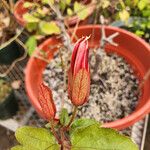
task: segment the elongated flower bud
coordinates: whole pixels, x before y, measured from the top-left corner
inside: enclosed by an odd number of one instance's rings
[[[71,100],[73,104],[77,106],[82,105],[86,102],[89,94],[90,88],[90,76],[89,69],[88,56],[89,52],[88,47],[88,39],[86,36],[85,38],[81,38],[80,40],[76,42],[73,52],[71,60],[71,64],[70,68],[68,72],[68,93]]]
[[[50,121],[50,120],[55,118],[56,110],[56,109],[53,99],[52,95],[52,91],[46,86],[42,83],[41,85],[40,83],[39,90],[39,95],[38,100],[41,106],[44,116],[46,120]]]

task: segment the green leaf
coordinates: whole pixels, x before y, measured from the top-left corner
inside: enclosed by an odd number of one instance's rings
[[[149,17],[150,15],[150,9],[145,9],[147,10],[143,10],[142,13],[144,17]]]
[[[68,112],[67,109],[63,108],[60,114],[60,123],[65,126],[68,125],[70,119],[69,118]]]
[[[35,5],[33,4],[35,3],[28,2],[24,2],[23,7],[25,8],[29,8]]]
[[[133,5],[136,6],[138,4],[139,0],[133,0]]]
[[[64,0],[60,0],[59,6],[62,11],[64,11],[66,7],[66,2],[65,4]]]
[[[74,4],[74,12],[76,13],[80,20],[84,20],[88,15],[88,8],[84,5],[76,1]]]
[[[78,119],[73,122],[71,126],[71,133],[77,131],[79,129],[83,129],[88,127],[92,125],[95,125],[100,126],[101,124],[95,120],[94,119],[90,119],[83,118],[79,119]]]
[[[46,16],[45,15],[44,11],[40,8],[36,8],[38,9],[36,10],[38,14],[42,17]]]
[[[67,14],[70,16],[74,15],[73,14],[73,12],[71,8],[68,8],[67,10]]]
[[[31,146],[25,145],[27,146],[18,145],[10,149],[13,150],[33,150],[35,148],[33,147],[30,145]]]
[[[102,7],[104,9],[108,7],[109,5],[110,7],[110,1],[108,0],[101,0],[99,4],[101,8]]]
[[[125,10],[123,10],[119,12],[119,16],[122,21],[127,22],[130,16],[129,12],[128,11],[124,9]]]
[[[16,146],[10,149],[13,150],[23,150],[23,146],[19,145]]]
[[[32,32],[36,30],[37,28],[37,23],[27,23],[26,25],[26,29],[30,32]]]
[[[144,31],[138,30],[134,33],[137,35],[141,37],[143,34],[144,36]]]
[[[41,21],[39,25],[39,27],[42,33],[46,34],[47,35],[56,34],[60,34],[60,30],[56,23],[54,22],[49,22]]]
[[[54,0],[42,0],[43,5],[44,4],[53,5],[54,4]]]
[[[67,5],[70,5],[71,1],[72,0],[60,0],[59,5],[60,9],[63,11],[66,9]]]
[[[112,129],[98,127],[97,125],[91,125],[86,128],[78,130],[77,130],[71,134],[71,142],[72,146],[71,150],[138,150],[138,149],[137,145],[133,143],[131,139],[125,136],[121,135],[114,130]]]
[[[47,129],[51,128],[51,124],[49,123],[48,122],[45,126],[45,128],[49,128]]]
[[[39,22],[40,20],[34,16],[29,13],[27,13],[23,15],[23,19],[27,22],[30,23]]]
[[[142,10],[148,5],[149,1],[150,0],[140,0],[138,4],[139,11],[140,10]]]
[[[72,0],[64,0],[67,5],[70,5],[71,1]]]
[[[34,50],[36,49],[37,45],[37,41],[35,37],[36,36],[33,36],[29,37],[25,45],[26,45],[26,48],[27,46],[29,56],[31,56]]]
[[[34,149],[35,150],[59,150],[59,146],[56,142],[55,138],[54,137],[50,131],[46,129],[42,128],[38,128],[34,127],[25,126],[20,128],[16,131],[15,135],[16,137],[16,138],[21,145],[23,145],[23,150],[31,150],[31,148],[32,146],[32,150]],[[20,146],[19,148],[21,148]]]

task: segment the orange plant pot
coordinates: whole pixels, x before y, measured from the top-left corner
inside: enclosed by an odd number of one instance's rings
[[[150,67],[150,46],[143,40],[132,33],[129,32],[122,29],[117,28],[109,26],[106,26],[105,28],[107,36],[113,33],[118,32],[119,34],[115,39],[115,41],[120,45],[116,47],[111,45],[106,45],[106,51],[109,52],[114,52],[121,56],[125,58],[127,62],[131,64],[134,70],[140,81],[141,81],[144,76]],[[40,116],[43,117],[43,115],[42,110],[38,101],[38,87],[40,82],[41,84],[42,80],[42,73],[44,70],[47,64],[43,61],[33,57],[32,56],[28,62],[25,72],[25,80],[26,90],[30,101]],[[105,123],[103,126],[118,129],[123,129],[132,125],[136,122],[143,118],[146,114],[150,112],[150,79],[146,81],[142,90],[142,95],[139,99],[138,104],[135,111],[134,111],[126,117],[123,118],[112,122]],[[91,38],[89,40],[89,47],[93,47],[97,46],[98,47],[100,43],[100,29],[101,27],[97,25],[93,26],[91,25],[87,25],[89,26],[82,26],[77,29],[76,33],[77,37],[87,36],[91,35]],[[49,46],[61,43],[62,42],[54,37],[48,39],[39,46],[38,48],[48,52],[48,55],[49,59],[52,59],[54,54],[57,49],[50,49]],[[37,49],[34,53],[38,53]]]
[[[14,11],[14,15],[20,25],[24,26],[26,25],[26,21],[23,19],[23,15],[29,11],[29,9],[23,7],[24,3],[27,1],[34,1],[32,0],[18,0],[16,4],[15,3]],[[80,25],[84,25],[87,24],[88,20],[87,18],[89,17],[86,18],[86,19],[82,21],[81,20],[80,22],[78,16],[75,15],[71,17],[67,17],[64,21],[67,25],[72,26],[77,25],[75,24],[79,21],[80,23]],[[88,17],[89,16],[92,14],[96,6],[94,1],[91,5],[92,6],[89,6],[88,13]],[[90,3],[92,1],[88,0],[87,0],[86,4]]]

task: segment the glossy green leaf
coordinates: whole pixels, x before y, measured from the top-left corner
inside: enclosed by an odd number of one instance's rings
[[[29,37],[25,45],[26,45],[26,48],[27,46],[29,56],[31,56],[35,49],[36,49],[37,45],[37,41],[35,37],[36,36],[33,36]]]
[[[71,140],[72,146],[71,150],[138,150],[138,149],[137,145],[133,143],[133,141],[129,138],[125,136],[121,135],[116,131],[112,129],[104,128],[102,128],[94,124],[95,125],[87,126],[89,127],[79,129],[74,132],[72,132],[71,136]]]
[[[16,146],[10,149],[13,150],[23,150],[23,146],[19,145]]]
[[[22,127],[17,130],[15,134],[16,138],[18,141],[23,147],[23,149],[24,150],[31,150],[31,146],[32,148],[32,150],[34,149],[35,150],[59,150],[59,146],[56,142],[55,138],[54,137],[50,131],[46,129],[42,128],[38,128],[34,127],[25,126],[23,127]],[[19,149],[18,150],[23,150],[21,149]],[[17,148],[22,148],[20,147],[19,147]],[[17,150],[17,149],[15,149],[13,150]]]
[[[41,32],[47,35],[56,34],[60,34],[60,29],[55,22],[48,22],[42,21],[39,23],[39,27],[41,31]]]
[[[88,15],[88,8],[84,5],[76,1],[74,4],[74,12],[76,13],[80,20],[84,20]]]
[[[38,150],[36,149],[30,145],[31,146],[25,145],[26,146],[18,145],[10,149],[13,150],[35,150],[33,149]]]
[[[101,8],[102,7],[104,9],[108,7],[109,5],[110,7],[110,1],[108,0],[101,0],[99,4]]]
[[[95,120],[94,119],[90,119],[83,118],[79,119],[78,119],[73,122],[71,126],[71,130],[70,131],[71,133],[77,131],[79,129],[83,129],[89,127],[87,126],[95,125],[100,126],[101,124]]]
[[[29,13],[27,13],[23,15],[23,19],[27,22],[30,23],[39,22],[40,20],[34,16]]]
[[[38,14],[42,17],[46,16],[45,15],[44,11],[40,8],[36,8],[38,9],[36,10]]]
[[[38,26],[38,24],[36,23],[27,23],[26,28],[29,32],[32,32],[36,30]]]
[[[70,5],[71,1],[72,0],[64,0],[67,5]]]
[[[150,9],[145,9],[147,10],[143,10],[142,13],[144,17],[150,17]]]
[[[67,109],[63,108],[60,114],[60,123],[65,126],[68,125],[70,119],[69,118],[68,112]]]
[[[124,9],[125,10],[123,10],[119,12],[119,16],[122,21],[127,22],[130,16],[129,12],[128,11]]]
[[[43,5],[44,4],[53,5],[54,4],[54,0],[42,0]]]
[[[150,0],[140,0],[138,4],[139,11],[140,10],[142,10],[148,5],[149,1]]]
[[[30,2],[24,2],[23,6],[24,8],[28,8],[34,6],[34,3]]]
[[[71,8],[68,8],[67,10],[67,14],[70,16],[74,15],[73,14],[73,12]]]
[[[144,36],[144,31],[138,30],[136,30],[135,34],[141,37],[143,34]]]
[[[64,0],[60,0],[59,5],[60,9],[63,11],[64,11],[66,7],[66,2],[65,4]]]

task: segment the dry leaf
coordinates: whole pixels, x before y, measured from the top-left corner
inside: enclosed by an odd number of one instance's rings
[[[53,99],[52,95],[52,91],[46,86],[42,83],[39,88],[39,97],[38,99],[40,104],[42,108],[43,113],[46,120],[49,120],[54,119],[56,113],[56,109]]]

